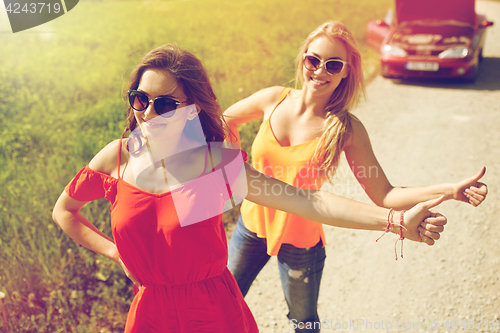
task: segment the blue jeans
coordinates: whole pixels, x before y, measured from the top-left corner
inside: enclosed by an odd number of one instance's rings
[[[297,328],[294,332],[303,332],[314,333],[319,332],[320,325],[317,310],[317,304],[322,273],[326,256],[321,239],[318,244],[310,248],[298,248],[288,244],[282,244],[278,256],[278,265],[284,294],[289,310],[288,317],[292,324],[307,323],[314,329],[305,329]],[[255,278],[271,257],[267,253],[267,243],[265,238],[260,238],[254,233],[245,228],[241,215],[228,245],[229,255],[228,268],[234,276],[244,297]]]

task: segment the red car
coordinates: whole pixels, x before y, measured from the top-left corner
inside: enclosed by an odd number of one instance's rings
[[[486,20],[486,16],[475,13],[475,0],[395,0],[396,13],[393,21],[390,9],[385,20],[369,21],[367,29],[367,40],[369,45],[380,51],[381,68],[382,76],[389,78],[413,78],[417,77],[432,78],[461,78],[468,81],[474,81],[477,76],[485,38],[485,30],[494,23]]]

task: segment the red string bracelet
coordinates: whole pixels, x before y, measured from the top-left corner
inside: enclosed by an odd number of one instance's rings
[[[387,224],[386,229],[382,235],[377,239],[376,238],[376,242],[378,242],[378,240],[382,238],[385,234],[390,232],[391,224],[392,226],[393,222],[394,209],[391,208],[389,211],[387,220]]]
[[[400,214],[400,221],[399,225],[400,229],[400,237],[396,240],[395,245],[395,254],[396,260],[398,259],[397,254],[397,243],[400,239],[401,241],[401,258],[403,258],[403,242],[404,238],[403,233],[403,229],[407,230],[406,229],[404,226],[404,213],[407,211],[403,210],[402,210]]]

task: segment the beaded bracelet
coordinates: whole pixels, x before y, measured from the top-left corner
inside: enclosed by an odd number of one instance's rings
[[[387,224],[386,228],[384,232],[376,241],[377,243],[378,241],[378,240],[382,238],[385,234],[390,232],[391,225],[393,224],[393,217],[395,210],[391,208],[389,211],[387,220]]]
[[[401,258],[403,258],[403,242],[404,238],[403,233],[403,229],[408,230],[404,226],[404,216],[405,210],[402,210],[400,214],[400,220],[398,224],[394,223],[393,221],[393,217],[395,213],[394,209],[390,208],[388,215],[387,224],[386,228],[383,234],[377,239],[376,238],[376,242],[384,236],[385,234],[390,232],[391,226],[396,225],[400,227],[400,237],[396,240],[395,247],[396,260],[398,259],[397,254],[397,249],[396,251],[397,243],[400,239],[401,241]]]

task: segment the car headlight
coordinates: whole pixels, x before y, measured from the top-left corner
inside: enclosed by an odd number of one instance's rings
[[[407,52],[401,48],[400,47],[388,44],[386,44],[381,47],[381,53],[385,55],[388,55],[400,57],[405,57],[407,56]]]
[[[453,47],[446,50],[442,52],[437,56],[442,59],[445,58],[464,58],[471,54],[471,52],[469,48],[464,46],[456,46],[458,47]]]

